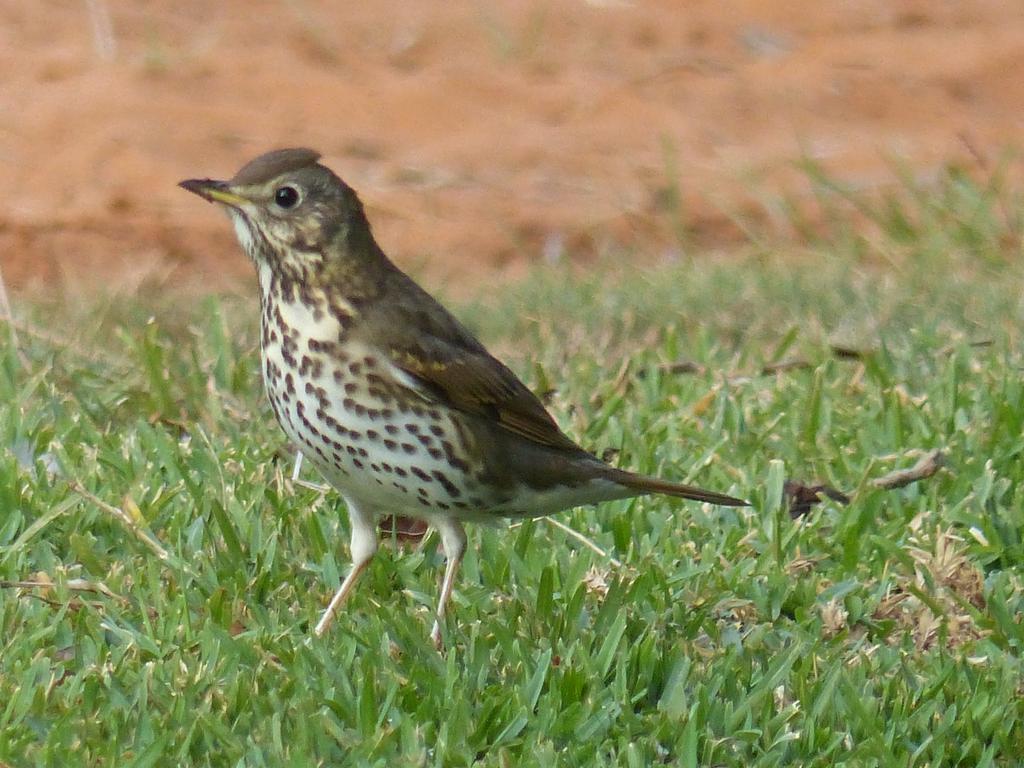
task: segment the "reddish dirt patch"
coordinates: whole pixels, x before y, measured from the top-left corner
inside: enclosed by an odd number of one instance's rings
[[[466,3],[416,2],[333,3],[298,0],[211,3],[204,0],[44,0],[0,5],[0,148],[8,195],[0,220],[3,275],[15,286],[115,286],[156,270],[183,284],[224,288],[249,272],[221,215],[174,185],[184,176],[229,176],[248,158],[273,147],[311,145],[364,196],[381,242],[398,262],[466,283],[561,251],[579,259],[614,247],[655,259],[677,248],[674,229],[683,222],[701,245],[727,244],[740,238],[723,211],[748,209],[767,198],[800,194],[802,181],[791,162],[808,155],[842,178],[867,188],[891,182],[893,157],[925,174],[978,150],[990,157],[1017,143],[1024,109],[1024,16],[1014,4],[992,1],[824,3],[746,0],[735,3],[619,0]],[[110,38],[93,32],[105,9],[110,21]],[[670,192],[678,181],[683,198],[677,207]]]

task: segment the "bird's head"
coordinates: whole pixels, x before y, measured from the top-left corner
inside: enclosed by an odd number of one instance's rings
[[[312,150],[299,148],[273,151],[260,156],[248,163],[229,180],[191,179],[180,182],[181,187],[206,199],[224,206],[232,218],[239,241],[246,252],[259,267],[267,267],[277,272],[306,274],[321,267],[346,250],[353,237],[370,236],[362,206],[353,190],[319,161],[320,154]]]

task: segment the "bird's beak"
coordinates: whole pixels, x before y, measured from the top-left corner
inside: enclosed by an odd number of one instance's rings
[[[230,186],[227,182],[209,179],[190,179],[180,182],[179,186],[211,202],[216,202],[237,208],[249,201],[245,198],[232,191]]]

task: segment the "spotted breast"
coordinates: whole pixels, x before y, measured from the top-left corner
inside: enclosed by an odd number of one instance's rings
[[[262,315],[261,340],[263,377],[270,402],[282,428],[332,485],[354,500],[372,500],[373,506],[431,519],[437,512],[475,520],[502,499],[475,480],[467,457],[472,453],[471,432],[462,421],[403,384],[400,374],[386,357],[349,331],[359,321],[354,307],[316,294],[291,299],[271,270],[261,270]]]

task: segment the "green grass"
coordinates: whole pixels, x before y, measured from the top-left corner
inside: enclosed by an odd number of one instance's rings
[[[1024,759],[1021,565],[1024,560],[1024,286],[1016,202],[999,184],[978,187],[953,173],[929,190],[904,185],[893,197],[867,204],[824,182],[818,187],[835,227],[795,246],[752,231],[748,252],[721,260],[703,256],[638,275],[611,263],[585,270],[541,270],[502,299],[486,298],[459,311],[537,390],[550,390],[551,408],[567,431],[594,451],[615,450],[618,464],[745,496],[754,506],[742,511],[650,498],[576,510],[560,517],[609,553],[605,558],[540,520],[510,530],[474,528],[448,628],[449,651],[439,656],[427,640],[442,561],[434,536],[420,549],[384,548],[328,636],[311,641],[310,630],[348,564],[345,509],[337,497],[290,483],[291,456],[260,392],[253,302],[236,298],[113,300],[92,307],[22,306],[55,339],[21,332],[21,355],[7,342],[0,354],[0,590],[0,763],[8,765],[350,765],[1012,766]],[[853,495],[849,506],[826,501],[795,522],[781,503],[783,479],[825,482]],[[936,448],[945,452],[947,469],[899,490],[879,491],[870,481]],[[765,376],[764,366],[797,359],[803,365]],[[167,549],[163,559],[142,538],[147,530]],[[834,343],[860,352],[856,360],[835,356]],[[671,367],[684,360],[700,364],[696,373]]]

